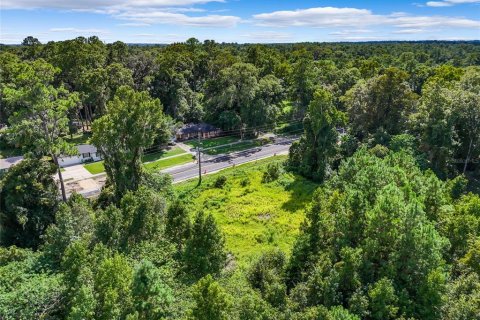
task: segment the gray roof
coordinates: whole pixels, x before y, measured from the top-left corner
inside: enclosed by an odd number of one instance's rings
[[[200,131],[204,133],[207,132],[217,131],[220,130],[220,129],[210,124],[205,123],[201,123],[195,124],[191,123],[185,125],[177,131],[177,134],[186,134],[197,133]]]
[[[0,159],[0,170],[4,170],[7,169],[23,160],[23,156],[18,156],[16,157],[12,157],[4,159]]]
[[[79,154],[86,153],[95,153],[97,152],[97,148],[95,146],[88,144],[81,144],[76,146],[78,150]]]

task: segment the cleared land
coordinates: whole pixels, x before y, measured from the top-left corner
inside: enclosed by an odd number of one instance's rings
[[[270,183],[262,183],[262,176],[267,164],[274,162],[283,162],[286,157],[278,156],[225,170],[205,177],[201,186],[197,188],[197,181],[193,180],[178,184],[174,187],[179,197],[185,199],[191,208],[192,212],[196,212],[200,208],[214,216],[225,235],[228,250],[234,254],[236,260],[239,265],[246,265],[262,251],[277,247],[288,253],[293,245],[301,223],[304,219],[305,213],[305,205],[309,203],[313,192],[319,185],[291,173],[283,173],[278,180]],[[222,188],[215,188],[214,183],[219,175],[227,176],[227,184]]]

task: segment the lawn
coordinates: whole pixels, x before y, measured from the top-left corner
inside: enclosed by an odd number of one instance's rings
[[[193,156],[189,153],[187,154],[181,155],[179,156],[166,159],[160,160],[154,162],[150,162],[144,165],[146,169],[157,171],[155,170],[162,170],[166,168],[174,166],[191,162],[193,160]]]
[[[246,266],[263,251],[277,247],[289,254],[305,215],[305,207],[310,201],[313,192],[319,185],[291,173],[285,173],[276,181],[269,183],[262,183],[262,176],[267,164],[273,162],[284,162],[285,156],[270,158],[224,170],[216,174],[205,176],[201,187],[196,187],[197,181],[193,180],[178,184],[174,186],[179,197],[186,200],[192,213],[203,209],[205,213],[211,213],[218,223],[226,238],[226,245],[228,250],[233,253],[237,262],[240,266]],[[227,184],[221,189],[213,187],[213,183],[219,175],[227,176]]]
[[[217,148],[208,149],[203,152],[204,153],[211,155],[215,155],[240,151],[251,148],[261,145],[260,141],[252,140],[247,140],[249,141],[244,141],[234,144],[225,146],[221,146]]]
[[[80,132],[71,136],[69,135],[68,135],[64,137],[67,142],[77,145],[84,144],[88,144],[91,136],[91,133],[84,133]]]
[[[144,165],[145,168],[151,170],[161,170],[169,167],[186,163],[193,161],[193,157],[189,152],[188,154],[180,155],[179,156],[166,159],[161,159],[153,162],[149,162]],[[87,169],[90,173],[95,174],[101,173],[105,171],[103,161],[97,161],[99,162],[89,163],[84,165],[85,169]]]
[[[103,161],[99,161],[97,162],[89,163],[84,165],[84,168],[88,170],[91,174],[98,174],[104,172],[105,170]]]
[[[201,148],[210,148],[219,146],[239,141],[239,137],[225,136],[226,137],[221,137],[209,139],[202,140],[201,143]],[[198,142],[197,138],[192,140],[186,141],[185,144],[195,148],[198,146]]]
[[[178,147],[173,147],[171,149],[153,153],[143,155],[143,162],[150,162],[159,160],[163,158],[181,154],[186,153],[184,150]]]

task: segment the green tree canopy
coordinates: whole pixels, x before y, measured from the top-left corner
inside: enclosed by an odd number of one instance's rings
[[[113,100],[108,103],[106,114],[95,121],[92,127],[93,134],[92,141],[104,158],[105,164],[105,170],[114,188],[117,201],[129,190],[135,191],[139,187],[142,174],[141,159],[144,149],[152,145],[155,138],[164,127],[165,119],[159,99],[152,99],[147,92],[136,92],[132,89],[124,86],[118,89]]]

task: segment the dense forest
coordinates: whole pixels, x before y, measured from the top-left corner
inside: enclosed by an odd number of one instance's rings
[[[202,43],[195,39],[164,46],[138,46],[117,42],[106,44],[94,37],[42,44],[31,36],[18,46],[0,46],[0,147],[19,150],[26,158],[0,177],[0,319],[333,319],[480,319],[480,42],[297,43],[275,45]],[[288,250],[279,247],[259,252],[252,259],[241,261],[227,245],[223,230],[229,227],[215,220],[210,207],[194,205],[194,196],[179,192],[168,175],[144,170],[141,164],[145,149],[166,144],[180,123],[207,122],[221,128],[226,135],[255,137],[262,132],[292,132],[300,135],[286,158],[260,167],[261,184],[292,188],[291,178],[299,176],[317,186],[304,206],[304,221],[294,234],[295,240]],[[97,199],[86,199],[79,195],[66,196],[57,157],[76,152],[70,136],[84,132],[103,156],[108,182]],[[201,187],[225,194],[233,187],[245,193],[256,193],[247,177],[235,186],[224,174]],[[54,180],[55,174],[60,177],[60,189]]]

